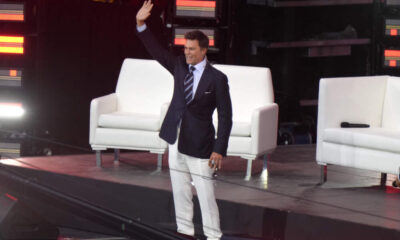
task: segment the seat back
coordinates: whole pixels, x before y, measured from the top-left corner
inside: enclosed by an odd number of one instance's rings
[[[382,128],[396,129],[400,129],[400,110],[399,106],[400,100],[400,78],[398,77],[389,77],[387,81],[385,98],[384,103],[382,118]]]
[[[171,100],[174,82],[173,77],[170,73],[155,60],[133,59],[126,58],[124,61],[120,72],[116,89],[116,94],[118,98],[118,111],[135,113],[154,114],[159,115],[160,113],[161,105]]]
[[[270,103],[274,103],[274,95],[271,74],[269,68],[231,65],[227,65],[215,64],[214,67],[227,75],[230,89],[233,111],[233,121],[242,122],[250,122],[253,110]]]

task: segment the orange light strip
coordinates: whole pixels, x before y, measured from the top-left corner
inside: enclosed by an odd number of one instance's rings
[[[397,36],[398,34],[398,30],[396,29],[391,29],[390,31],[390,35],[393,36]]]
[[[24,13],[24,3],[0,3],[0,21],[23,21],[25,20]]]
[[[174,43],[176,45],[184,45],[186,43],[186,39],[182,38],[175,38]]]
[[[179,6],[197,7],[201,7],[214,8],[216,7],[216,1],[200,1],[192,0],[194,1],[188,0],[176,0],[176,5]]]
[[[186,41],[186,39],[182,38],[175,38],[174,40],[174,44],[177,45],[185,45]],[[211,39],[209,41],[209,46],[214,46],[215,44],[215,40]]]
[[[0,47],[0,53],[4,53],[17,54],[23,54],[24,52],[24,51],[23,47]]]
[[[387,57],[400,57],[400,50],[385,50],[384,52],[384,56]]]
[[[212,46],[216,45],[215,44],[215,41],[212,39],[209,40],[209,45]]]
[[[24,21],[24,15],[22,14],[0,14],[0,20],[9,21]]]
[[[23,42],[24,44],[24,37],[4,36],[0,36],[0,53],[22,54],[24,53]]]
[[[23,43],[24,41],[24,37],[20,37],[8,36],[0,36],[0,42],[3,43]]]
[[[17,70],[10,69],[9,72],[9,76],[14,77],[18,76],[17,75]]]

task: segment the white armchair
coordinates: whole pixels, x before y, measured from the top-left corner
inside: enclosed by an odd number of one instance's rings
[[[90,110],[90,142],[92,149],[96,151],[96,164],[101,167],[101,150],[105,150],[109,148],[116,149],[116,160],[118,156],[119,149],[143,150],[158,154],[158,170],[161,166],[162,156],[167,148],[167,143],[158,137],[159,132],[172,96],[173,86],[173,79],[172,75],[154,60],[132,59],[125,59],[121,69],[115,93],[101,97],[92,100]]]
[[[154,60],[130,59],[125,59],[119,77],[115,93],[92,100],[90,115],[90,142],[92,149],[96,151],[96,164],[101,167],[101,151],[110,148],[116,149],[116,160],[120,149],[144,150],[159,154],[157,168],[161,169],[162,154],[167,150],[167,144],[158,135],[172,95],[173,87],[173,76]],[[233,125],[229,141],[228,156],[239,156],[248,160],[247,164],[246,179],[250,179],[253,160],[262,155],[266,155],[276,147],[278,119],[278,107],[274,100],[272,81],[270,72],[268,68],[227,65],[213,65],[228,76],[233,108]],[[214,122],[217,128],[217,119],[215,113]]]
[[[400,109],[398,105],[400,101],[400,78],[388,76],[369,76],[365,77],[329,78],[320,80],[318,111],[317,144],[316,162],[322,166],[321,182],[326,181],[326,164],[332,164],[375,171],[385,173],[398,174],[400,165]],[[369,124],[370,128],[340,128],[341,122]]]
[[[229,84],[233,110],[233,124],[228,146],[227,156],[239,156],[247,160],[246,180],[251,179],[252,161],[264,154],[264,171],[266,167],[267,154],[275,149],[277,144],[278,112],[278,106],[274,101],[274,95],[271,74],[269,68],[228,65],[215,64],[214,67],[227,75]],[[217,118],[215,113],[214,118],[214,124],[217,125]]]

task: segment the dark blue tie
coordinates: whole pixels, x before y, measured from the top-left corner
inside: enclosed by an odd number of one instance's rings
[[[185,76],[184,83],[184,95],[186,104],[188,104],[192,101],[193,95],[193,89],[194,77],[193,72],[195,69],[194,65],[193,67],[192,65],[189,70],[189,73]]]

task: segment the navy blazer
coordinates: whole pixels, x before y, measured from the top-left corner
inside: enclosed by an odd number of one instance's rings
[[[156,60],[174,76],[174,90],[172,99],[168,110],[162,125],[159,136],[170,144],[174,144],[177,138],[177,130],[179,122],[181,121],[178,149],[180,153],[199,158],[209,158],[212,152],[216,152],[226,157],[228,142],[232,125],[232,107],[227,76],[207,63],[202,75],[193,100],[187,106],[184,99],[183,81],[189,70],[189,68],[184,56],[176,56],[172,54],[166,49],[162,48],[148,28],[142,32],[136,32],[147,50],[152,56]],[[212,116],[215,109],[217,109],[218,115],[218,129],[217,136],[215,139],[215,129],[212,120]]]

